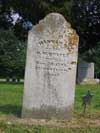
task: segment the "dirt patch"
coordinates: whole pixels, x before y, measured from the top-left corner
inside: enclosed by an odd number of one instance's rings
[[[44,119],[28,119],[24,118],[26,119],[21,119],[11,115],[12,116],[4,116],[0,117],[0,122],[4,122],[8,124],[15,124],[22,125],[37,126],[42,126],[53,127],[64,128],[68,127],[66,128],[79,128],[88,126],[95,127],[100,127],[100,119],[83,118],[83,117],[76,119],[78,118],[75,118],[71,120],[60,120],[50,119],[52,120],[48,119],[50,120]]]

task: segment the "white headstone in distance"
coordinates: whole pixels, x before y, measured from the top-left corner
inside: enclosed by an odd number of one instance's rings
[[[79,64],[78,62],[77,76],[77,82],[81,84],[95,84],[99,83],[99,79],[95,79],[94,76],[94,63],[90,62],[92,63],[84,62],[80,62]]]
[[[94,63],[81,62],[83,63],[78,63],[78,81],[81,82],[85,79],[89,79],[87,78],[91,79],[94,79]]]

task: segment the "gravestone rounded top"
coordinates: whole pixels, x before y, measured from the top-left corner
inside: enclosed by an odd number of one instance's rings
[[[77,35],[75,30],[71,28],[71,27],[70,23],[66,21],[66,20],[61,14],[57,13],[51,13],[47,15],[44,19],[40,20],[38,24],[34,26],[33,27],[31,31],[30,32],[31,36],[30,34],[31,37],[34,33],[34,37],[38,37],[37,36],[41,38],[41,36],[45,36],[45,38],[49,37],[50,38],[56,38],[54,39],[62,38],[63,35],[65,35],[65,38],[69,38],[66,40],[70,40],[67,42],[67,46],[70,45],[70,46],[79,44],[77,43],[78,41],[78,35]]]
[[[47,32],[50,32],[50,30],[52,34],[53,33],[57,31],[58,31],[59,27],[61,29],[63,29],[64,26],[69,27],[70,27],[70,25],[61,14],[55,13],[51,13],[47,15],[43,20],[39,21],[39,24],[34,27],[33,28],[32,30],[36,29],[35,30],[38,32],[43,32],[47,30]]]

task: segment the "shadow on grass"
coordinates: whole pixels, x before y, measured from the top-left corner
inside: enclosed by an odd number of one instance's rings
[[[0,84],[11,84],[9,85],[13,84],[18,85],[16,84],[20,85],[18,84],[24,84],[24,82],[12,82],[0,81]]]
[[[22,107],[20,106],[13,105],[7,104],[5,105],[0,105],[0,112],[4,114],[10,114],[14,115],[18,117],[21,117],[21,113]]]

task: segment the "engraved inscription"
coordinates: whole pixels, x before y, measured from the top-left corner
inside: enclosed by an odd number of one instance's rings
[[[60,74],[61,73],[67,72],[67,71],[71,70],[71,66],[68,65],[73,63],[68,62],[66,59],[69,55],[69,51],[67,51],[67,47],[66,49],[67,44],[65,44],[66,40],[62,41],[62,36],[60,36],[60,40],[42,40],[37,43],[38,47],[38,50],[36,52],[35,69],[38,71],[42,71],[40,70],[47,71],[48,71],[50,75],[56,76]],[[62,49],[63,51],[60,50],[59,52],[59,49]],[[57,47],[54,47],[55,46]]]

